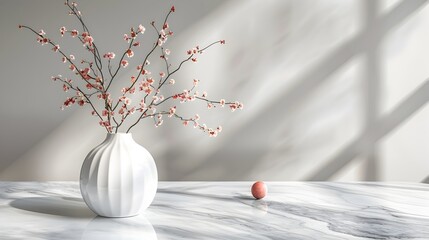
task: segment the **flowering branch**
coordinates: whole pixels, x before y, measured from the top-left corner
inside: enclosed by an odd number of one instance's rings
[[[179,71],[183,64],[191,60],[194,55],[196,53],[201,53],[201,51],[200,50],[196,50],[195,53],[192,53],[191,53],[189,57],[182,61],[176,69],[170,73],[165,77],[164,81],[160,82],[160,83],[154,96],[155,97],[158,95],[160,89],[171,76],[178,71]],[[137,120],[137,121],[132,124],[127,130],[126,132],[128,133],[133,127],[137,125],[142,118],[146,113],[147,112],[147,108],[140,116]],[[211,44],[204,48],[205,49],[207,49],[209,47],[214,45],[214,44],[223,42],[223,40],[219,41],[217,41]],[[156,98],[155,98],[154,98],[149,105],[149,107],[153,105]],[[149,94],[148,92],[145,97],[145,99]],[[189,51],[190,51],[189,49],[188,53],[189,55]],[[165,56],[164,59],[165,61]],[[167,65],[168,67],[168,62]]]
[[[67,32],[72,37],[77,39],[83,44],[84,48],[92,54],[93,61],[81,60],[81,64],[85,66],[82,70],[74,63],[75,55],[66,55],[57,44],[45,36],[43,29],[38,32],[30,27],[21,25],[18,27],[30,30],[37,35],[37,41],[42,45],[48,44],[53,46],[52,50],[61,54],[63,63],[68,62],[70,70],[82,78],[86,89],[93,91],[85,92],[82,87],[78,86],[80,82],[73,83],[71,79],[63,78],[59,75],[51,79],[63,83],[63,91],[68,92],[69,88],[75,91],[76,95],[67,98],[62,108],[67,107],[75,103],[81,106],[89,104],[93,110],[92,114],[99,118],[101,126],[105,128],[107,132],[113,132],[117,133],[127,118],[139,111],[139,117],[127,129],[127,133],[143,119],[148,118],[154,118],[156,128],[163,123],[162,116],[166,115],[180,120],[185,126],[192,122],[194,127],[209,133],[209,136],[216,136],[222,130],[220,126],[215,129],[209,128],[204,124],[199,124],[199,114],[189,119],[176,114],[176,106],[171,106],[166,110],[162,110],[157,113],[157,108],[173,100],[178,100],[182,103],[196,100],[206,102],[209,109],[218,106],[229,106],[232,111],[243,108],[243,104],[239,102],[226,102],[223,98],[219,101],[207,99],[207,92],[200,95],[195,89],[200,80],[194,79],[192,88],[165,98],[160,92],[166,84],[175,85],[175,80],[171,78],[187,62],[197,62],[197,55],[216,44],[225,44],[224,40],[216,41],[203,48],[196,47],[185,52],[188,56],[181,61],[175,69],[171,69],[171,64],[167,61],[171,51],[163,46],[172,34],[168,22],[169,17],[175,10],[175,6],[171,7],[162,24],[162,28],[158,28],[152,20],[150,24],[157,33],[157,37],[152,47],[143,59],[142,64],[137,66],[138,74],[131,77],[131,82],[128,87],[121,88],[122,93],[118,99],[113,100],[109,91],[112,83],[118,75],[121,68],[125,68],[130,64],[126,58],[134,57],[134,48],[140,46],[140,42],[135,39],[146,31],[142,24],[135,29],[131,28],[129,34],[124,34],[124,39],[128,44],[119,61],[117,67],[112,70],[112,61],[115,57],[115,53],[109,51],[102,56],[107,62],[107,75],[109,79],[104,79],[103,62],[100,53],[90,32],[84,21],[76,3],[66,0],[65,5],[70,9],[69,14],[76,16],[82,27],[82,33],[74,29],[69,31],[64,27],[60,28],[61,37]],[[158,47],[161,53],[160,58],[164,60],[166,73],[160,71],[159,78],[156,85],[154,78],[149,70],[149,60]],[[129,96],[137,92],[142,92],[140,103],[132,105],[132,101]],[[93,95],[104,102],[104,108],[100,110],[95,107]]]

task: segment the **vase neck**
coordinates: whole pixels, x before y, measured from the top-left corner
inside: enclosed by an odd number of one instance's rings
[[[130,140],[134,141],[132,135],[132,133],[107,133],[105,141],[123,140],[125,140],[129,141]]]

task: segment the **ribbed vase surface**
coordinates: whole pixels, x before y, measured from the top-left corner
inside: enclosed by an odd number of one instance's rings
[[[129,217],[137,215],[151,204],[157,191],[158,179],[157,169],[153,158],[149,152],[143,147],[135,142],[131,133],[120,133],[112,134],[108,133],[106,139],[98,146],[89,152],[82,166],[80,177],[80,187],[83,198],[90,209],[98,215],[106,217]]]

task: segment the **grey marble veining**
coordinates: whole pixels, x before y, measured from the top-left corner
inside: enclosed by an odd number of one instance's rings
[[[123,239],[429,239],[429,185],[409,183],[346,183],[312,182],[267,182],[269,193],[264,200],[254,200],[250,194],[251,182],[160,182],[157,194],[153,203],[145,213],[137,217],[117,219],[98,217],[88,209],[81,198],[77,182],[0,182],[0,239],[110,239],[114,240]]]

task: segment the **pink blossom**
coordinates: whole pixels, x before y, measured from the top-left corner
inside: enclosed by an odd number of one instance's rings
[[[75,67],[72,63],[70,66],[69,64],[69,68],[71,71],[75,71],[76,68]]]
[[[84,106],[86,102],[82,99],[78,101],[78,105],[80,106]]]
[[[123,39],[128,42],[131,40],[131,37],[130,37],[126,34],[125,33]]]
[[[107,116],[109,113],[109,111],[105,109],[103,110],[102,111],[102,116]]]
[[[165,51],[164,51],[166,55],[170,55],[171,51],[169,49],[165,49]]]
[[[39,32],[39,35],[43,35],[42,36],[46,34],[42,28]]]
[[[146,109],[146,105],[144,101],[144,99],[142,99],[139,104],[141,109]]]
[[[152,114],[155,114],[157,110],[155,107],[151,106],[150,106],[149,110],[150,108],[152,112]]]
[[[84,46],[88,45],[91,46],[93,45],[93,41],[94,41],[93,37],[89,35],[87,35],[87,36],[83,38]]]
[[[238,107],[241,111],[244,107],[243,103],[239,103],[238,106]]]
[[[189,122],[187,120],[183,121],[182,125],[183,124],[185,126],[187,126]]]
[[[220,44],[225,44],[225,40],[220,40]]]
[[[173,106],[175,107],[171,107],[169,110],[169,114],[168,117],[171,117],[175,114],[176,110],[176,106]]]
[[[84,68],[86,69],[80,70],[81,77],[86,80],[90,80],[91,78],[89,75],[90,69],[88,68]]]
[[[86,86],[87,89],[90,90],[94,87],[89,83],[87,83]]]
[[[194,119],[194,120],[198,121],[200,118],[199,114],[195,114]]]
[[[121,64],[124,68],[128,66],[128,64],[129,64],[127,60],[123,60],[122,59]]]
[[[74,29],[74,31],[73,29],[70,33],[73,38],[79,35],[79,32],[78,31]]]
[[[110,60],[115,58],[115,53],[111,52],[107,52],[109,53],[106,53],[102,56],[105,58],[109,59]]]
[[[219,132],[223,131],[222,130],[222,126],[219,126],[215,129]]]
[[[136,77],[135,76],[131,76],[131,81],[133,84],[136,80]]]
[[[69,57],[71,60],[75,60],[75,56],[74,55],[70,55]]]
[[[156,103],[159,101],[159,97],[157,96],[153,96],[153,102]]]
[[[60,48],[60,46],[59,45],[55,45],[52,49],[53,51],[58,52],[58,51]]]
[[[169,28],[169,24],[166,22],[163,26],[163,30],[168,29]],[[165,33],[164,34],[165,36]]]
[[[202,98],[206,98],[207,96],[207,92],[204,91],[202,94]]]
[[[140,24],[138,27],[138,32],[142,34],[145,32],[145,27],[144,26]]]
[[[191,58],[192,62],[197,62],[198,61],[197,58]]]
[[[136,47],[140,46],[140,42],[137,42],[133,43],[133,46]]]
[[[75,103],[75,98],[69,98],[71,97],[67,98],[65,102],[64,103],[65,108],[66,107],[70,106]]]
[[[231,111],[234,112],[238,107],[238,105],[234,103],[235,104],[230,104],[229,106]]]
[[[118,114],[123,115],[125,114],[126,109],[123,107],[121,107],[118,112]]]
[[[199,81],[198,79],[193,79],[193,85],[196,86],[198,85]]]
[[[110,94],[108,93],[102,93],[104,94],[100,94],[96,96],[100,99],[105,99],[103,100],[107,99],[110,99]]]
[[[37,40],[42,46],[49,43],[50,40],[47,38],[38,37]]]
[[[158,127],[162,125],[163,124],[163,120],[159,120],[155,125],[155,127]]]
[[[133,114],[134,114],[136,110],[135,107],[133,107],[127,112],[132,115]]]
[[[192,50],[187,50],[187,54],[190,55],[192,54]]]
[[[175,12],[175,7],[174,4],[171,8],[171,12]]]
[[[209,129],[208,132],[210,137],[216,137],[218,135],[218,131],[211,129]]]
[[[121,89],[121,91],[124,95],[128,90],[128,89],[129,88],[125,87]]]
[[[63,37],[66,31],[67,31],[65,27],[64,26],[60,28],[60,33],[62,37]]]
[[[169,82],[168,80],[168,84],[174,85],[176,82],[176,80],[172,79],[171,78]]]
[[[154,79],[152,78],[147,78],[146,81],[150,84],[152,84],[154,81]]]
[[[105,127],[111,126],[109,125],[111,124],[107,121],[101,121],[99,122],[100,126]]]
[[[62,57],[62,61],[64,64],[67,60],[66,57]]]
[[[147,90],[145,89],[148,88],[149,84],[147,82],[141,81],[139,84],[139,91]]]
[[[207,107],[208,109],[212,109],[213,108],[213,104],[209,103],[208,102]]]
[[[145,63],[145,65],[150,65],[150,61],[148,60],[146,60]]]
[[[129,48],[126,52],[127,56],[130,58],[134,56],[134,52],[130,49]]]
[[[222,99],[220,100],[220,104],[223,108],[225,104],[225,99]]]
[[[119,101],[123,102],[125,105],[130,105],[131,103],[131,99],[127,97],[123,96],[122,95],[119,99]]]
[[[161,77],[165,77],[165,73],[164,72],[160,72],[159,74]]]
[[[63,84],[63,91],[66,92],[70,89],[69,88],[66,84]]]

